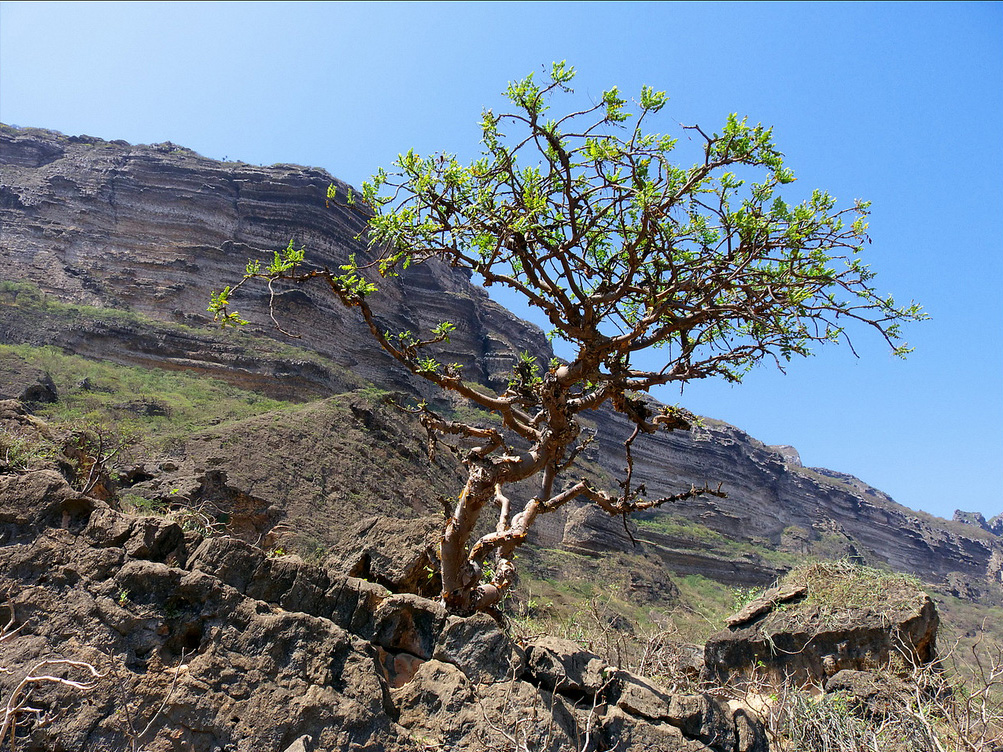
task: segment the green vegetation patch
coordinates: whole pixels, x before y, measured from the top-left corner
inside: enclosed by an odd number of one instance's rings
[[[637,516],[632,519],[638,524],[641,539],[652,546],[664,546],[665,542],[658,539],[658,535],[683,541],[685,548],[698,548],[705,553],[711,553],[723,559],[741,559],[761,562],[777,570],[787,570],[805,561],[805,555],[774,548],[764,539],[742,540],[732,539],[718,531],[681,515],[663,512],[655,512],[646,517]]]
[[[90,360],[76,355],[68,355],[54,348],[39,348],[26,345],[0,345],[0,359],[10,361],[16,358],[30,368],[36,368],[49,374],[55,384],[59,398],[56,403],[36,406],[35,412],[48,421],[85,427],[98,427],[121,438],[149,440],[159,443],[216,424],[243,419],[266,412],[284,409],[292,404],[238,388],[223,381],[188,372],[132,367]]]
[[[153,320],[131,311],[116,308],[91,306],[79,304],[66,303],[46,294],[34,283],[18,281],[0,281],[0,306],[7,306],[36,311],[42,311],[73,320],[85,319],[132,324],[150,324]]]
[[[127,326],[162,335],[184,334],[231,351],[236,351],[254,359],[312,363],[337,378],[346,390],[366,387],[368,383],[346,368],[312,350],[248,331],[224,330],[214,326],[192,326],[176,322],[163,321],[135,311],[65,302],[45,293],[34,283],[23,281],[0,281],[0,307],[9,307],[38,314],[46,324],[54,323],[58,328],[77,327],[93,322]]]
[[[31,435],[20,432],[10,426],[2,425],[0,429],[0,473],[14,472],[19,473],[51,466],[59,454],[59,449],[53,441],[37,434]]]
[[[663,535],[707,542],[724,544],[731,542],[724,535],[710,528],[681,516],[668,513],[656,513],[655,515],[647,518],[635,517],[634,520],[642,530],[648,530]]]

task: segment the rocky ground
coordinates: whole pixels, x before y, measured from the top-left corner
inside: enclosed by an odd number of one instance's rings
[[[546,637],[519,642],[484,613],[468,618],[447,615],[439,603],[288,556],[275,556],[237,538],[203,535],[163,517],[132,517],[75,490],[53,469],[0,475],[0,586],[7,595],[0,649],[0,684],[6,704],[6,745],[23,750],[347,750],[491,749],[753,751],[769,748],[764,721],[746,702],[705,691],[671,692],[568,641]],[[758,647],[764,630],[777,645],[802,641],[798,670],[816,669],[820,687],[832,681],[842,688],[854,670],[879,669],[903,651],[921,661],[933,657],[937,620],[931,601],[913,589],[878,618],[859,615],[832,627],[804,625],[809,637],[784,629],[767,597],[708,643],[702,672],[707,679],[767,665],[783,680],[791,667]],[[805,596],[807,585],[786,600]]]
[[[56,471],[42,470],[0,477],[0,522],[3,536],[0,575],[8,618],[0,648],[2,684],[16,748],[27,750],[121,750],[133,745],[149,750],[285,750],[297,743],[316,750],[501,749],[516,741],[540,749],[628,750],[657,744],[661,748],[750,752],[765,747],[761,727],[743,711],[709,695],[670,695],[644,679],[611,666],[572,643],[545,638],[517,645],[487,616],[449,617],[438,603],[411,594],[392,594],[384,587],[288,556],[269,556],[259,548],[230,537],[205,538],[163,518],[131,517],[72,489]],[[22,678],[42,675],[66,679],[18,687]]]

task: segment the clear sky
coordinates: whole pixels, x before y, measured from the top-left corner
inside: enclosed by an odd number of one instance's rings
[[[955,508],[981,511],[988,517],[1003,512],[1003,4],[999,3],[267,3],[0,3],[0,7],[0,118],[3,122],[141,143],[172,141],[211,157],[261,164],[288,162],[318,166],[355,185],[402,151],[476,153],[480,108],[498,105],[506,83],[560,59],[578,68],[577,93],[590,97],[615,84],[628,94],[648,83],[671,97],[658,129],[672,132],[680,122],[717,130],[731,111],[771,126],[802,188],[821,187],[847,203],[858,197],[873,201],[869,257],[879,290],[922,303],[932,318],[905,330],[916,354],[899,362],[868,331],[858,333],[859,360],[840,347],[790,366],[787,376],[764,367],[739,386],[705,383],[657,396],[738,426],[765,442],[797,446],[805,463],[855,474],[908,506],[949,517]]]

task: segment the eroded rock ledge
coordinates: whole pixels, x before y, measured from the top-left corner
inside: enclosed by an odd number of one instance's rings
[[[297,751],[348,750],[488,749],[526,742],[533,749],[629,750],[654,748],[703,752],[751,752],[767,748],[761,725],[750,712],[710,695],[673,695],[641,677],[613,668],[573,643],[547,638],[518,646],[486,615],[463,618],[447,615],[439,604],[289,557],[271,558],[246,542],[224,537],[203,539],[164,519],[126,516],[101,501],[74,492],[56,471],[0,476],[0,583],[7,595],[9,624],[0,646],[3,697],[42,660],[58,658],[87,662],[103,675],[89,692],[50,683],[36,685],[29,704],[39,712],[20,715],[19,749],[114,751],[140,745],[151,752],[171,750]],[[75,679],[72,666],[47,668]]]

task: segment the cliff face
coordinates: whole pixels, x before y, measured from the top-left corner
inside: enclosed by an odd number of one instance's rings
[[[344,208],[325,206],[327,185],[339,182],[322,170],[286,165],[263,167],[210,160],[170,143],[142,146],[5,126],[0,128],[2,252],[5,279],[29,281],[60,302],[96,307],[103,316],[68,316],[65,309],[5,304],[0,343],[54,344],[95,359],[204,372],[252,389],[304,400],[357,386],[364,381],[434,397],[376,349],[356,317],[316,291],[281,290],[276,305],[284,328],[302,334],[296,355],[272,326],[261,290],[234,301],[238,310],[251,320],[250,335],[224,337],[209,328],[205,309],[211,290],[239,279],[247,259],[285,246],[290,238],[307,247],[312,262],[336,268],[353,253],[365,261],[365,249],[355,240],[362,220]],[[791,447],[767,447],[734,427],[708,420],[707,428],[688,434],[661,434],[635,445],[635,479],[645,483],[650,494],[675,493],[693,484],[722,483],[728,498],[682,504],[642,519],[636,534],[677,573],[697,572],[736,584],[765,584],[805,553],[850,557],[914,573],[950,587],[964,579],[977,592],[1001,598],[1003,547],[997,526],[953,523],[912,512],[857,479],[826,470],[803,468]],[[404,277],[383,282],[376,310],[388,329],[428,328],[446,319],[458,325],[446,357],[463,364],[468,379],[494,384],[504,383],[519,351],[550,354],[543,333],[496,305],[460,271],[432,263],[410,269]],[[571,510],[544,520],[538,532],[541,543],[588,551],[631,545],[621,528]],[[604,412],[594,415],[600,439],[589,460],[600,476],[616,477],[623,465],[622,447],[629,428],[620,417]],[[717,535],[694,535],[693,522]],[[270,342],[271,351],[250,342]]]
[[[2,133],[3,186],[0,202],[3,213],[3,248],[6,278],[30,280],[60,300],[134,311],[161,320],[205,326],[210,290],[237,282],[249,257],[270,260],[272,251],[285,247],[290,239],[307,247],[312,264],[337,268],[353,252],[364,263],[366,250],[355,238],[364,222],[347,208],[326,206],[327,187],[338,181],[322,170],[288,165],[265,167],[213,161],[170,143],[144,146],[5,127]],[[405,280],[382,280],[379,315],[390,329],[417,328],[425,331],[446,318],[458,324],[447,357],[464,364],[469,378],[489,383],[505,377],[518,351],[544,352],[548,347],[543,334],[495,304],[459,271],[435,263],[416,266]],[[310,291],[283,290],[276,306],[286,330],[303,334],[298,343],[322,353],[366,379],[413,388],[381,352],[371,346],[363,324],[335,301]],[[279,338],[268,317],[266,294],[259,290],[235,302],[257,333]],[[161,348],[164,359],[174,355],[169,348]]]
[[[786,447],[769,447],[730,425],[711,421],[702,431],[664,435],[635,454],[635,473],[641,471],[651,494],[667,493],[686,483],[721,482],[729,497],[699,499],[671,508],[671,513],[708,526],[732,540],[753,544],[747,567],[737,564],[735,577],[756,585],[771,577],[770,567],[793,563],[799,555],[848,556],[866,563],[914,573],[930,583],[951,584],[960,576],[985,585],[986,594],[1000,595],[1001,573],[999,555],[1003,548],[1003,539],[986,529],[952,522],[910,510],[855,477],[819,468],[804,468]],[[655,527],[642,528],[642,536],[673,559],[674,542]],[[626,425],[618,424],[619,432],[607,431],[600,453],[605,458],[613,458],[621,440],[628,436]],[[754,552],[759,547],[789,554],[788,562]]]

